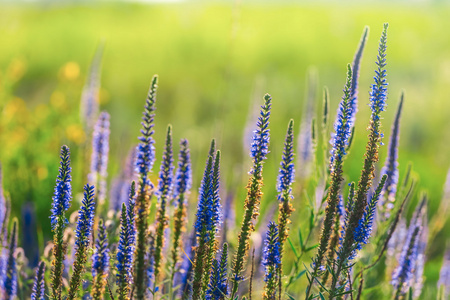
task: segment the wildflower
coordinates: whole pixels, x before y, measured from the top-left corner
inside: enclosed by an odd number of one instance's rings
[[[72,196],[71,178],[70,155],[70,149],[66,146],[62,146],[61,151],[61,160],[60,164],[59,173],[56,180],[56,184],[53,197],[51,221],[53,231],[58,230],[57,227],[64,229],[66,224],[67,224],[67,220],[64,213],[69,209]]]
[[[398,163],[398,151],[400,124],[400,118],[403,104],[404,94],[402,93],[393,125],[392,126],[391,135],[389,145],[388,155],[385,164],[380,174],[387,174],[388,176],[385,186],[383,190],[381,198],[380,205],[384,210],[384,219],[389,218],[390,212],[394,206],[395,197],[396,197],[397,186],[399,178]]]
[[[132,147],[128,154],[121,172],[118,176],[113,179],[110,191],[109,208],[116,212],[120,211],[122,203],[128,204],[129,192],[131,186],[130,182],[137,180],[135,169],[136,147]]]
[[[103,204],[106,198],[106,186],[107,170],[109,149],[110,121],[109,122],[110,117],[108,113],[102,112],[99,117],[94,129],[92,141],[92,148],[90,172],[88,176],[88,180],[91,185],[98,187],[97,190],[98,204]]]
[[[220,150],[213,156],[209,155],[204,175],[200,189],[197,216],[197,220],[195,224],[198,245],[195,254],[193,278],[193,299],[201,299],[207,288],[209,277],[210,269],[212,262],[217,250],[217,244],[216,236],[220,219],[220,212],[221,210],[219,192],[220,166]],[[214,153],[214,141],[211,144],[210,154]]]
[[[64,213],[69,209],[72,196],[71,179],[70,154],[70,149],[66,146],[62,146],[61,151],[61,159],[59,171],[56,181],[51,212],[51,223],[54,234],[53,239],[53,257],[51,273],[51,299],[57,300],[61,300],[62,278],[64,265],[63,264],[67,249],[63,240],[65,226],[66,228],[67,220]]]
[[[408,230],[408,234],[399,259],[397,268],[393,271],[391,283],[394,288],[394,297],[396,300],[403,296],[408,290],[414,275],[414,269],[416,265],[420,236],[423,229],[423,222],[426,204],[426,198],[424,197],[417,207],[414,215]]]
[[[94,201],[94,186],[86,184],[84,188],[84,196],[81,207],[78,214],[78,219],[76,232],[75,249],[75,260],[73,264],[73,273],[69,283],[68,295],[67,299],[75,299],[77,296],[81,281],[84,272],[87,259],[87,253],[91,238],[91,233],[93,224],[95,204]]]
[[[341,164],[346,154],[346,149],[349,144],[349,140],[351,133],[351,129],[353,125],[351,120],[353,112],[353,108],[350,103],[351,95],[352,76],[353,72],[349,64],[347,67],[347,78],[346,83],[344,89],[344,94],[340,103],[338,112],[334,127],[335,132],[332,136],[331,144],[332,148],[330,152],[330,167],[332,172]]]
[[[118,300],[130,299],[130,286],[132,271],[132,260],[134,248],[133,246],[130,229],[129,227],[130,223],[128,218],[126,205],[122,204],[121,222],[121,226],[120,235],[116,259],[118,260],[116,265],[117,271],[116,278]]]
[[[365,209],[363,217],[359,222],[358,226],[355,230],[354,236],[355,242],[355,249],[360,250],[362,249],[362,245],[368,243],[370,238],[371,233],[373,228],[373,223],[377,205],[379,198],[387,180],[387,175],[384,175],[381,180],[375,192],[372,196]]]
[[[91,130],[94,124],[93,120],[96,120],[99,109],[99,101],[100,79],[101,63],[103,52],[103,45],[100,45],[97,50],[91,64],[89,72],[82,94],[80,108],[80,114],[81,120],[87,129]]]
[[[96,240],[95,250],[92,259],[92,267],[93,287],[91,293],[93,299],[103,299],[103,296],[107,282],[107,280],[109,269],[109,261],[110,257],[109,252],[107,235],[106,228],[102,220],[100,220],[98,226],[98,237]]]
[[[168,217],[166,213],[166,209],[167,203],[170,199],[173,182],[173,160],[172,137],[172,128],[169,124],[167,131],[166,142],[159,175],[158,194],[159,208],[157,212],[156,220],[157,220],[156,228],[155,251],[154,255],[155,265],[154,270],[155,284],[154,288],[156,288],[156,282],[159,278],[162,255],[162,251],[165,243],[164,232],[168,223]]]
[[[208,290],[206,291],[206,295],[205,300],[223,300],[227,299],[229,293],[228,289],[227,278],[228,256],[228,247],[227,243],[223,243],[222,252],[220,260],[214,259],[212,266],[212,270],[210,276],[210,280],[208,286]]]
[[[44,262],[40,262],[38,269],[36,271],[35,282],[34,280],[33,288],[31,296],[31,300],[45,300],[45,277],[44,279],[45,271],[45,264]]]
[[[173,199],[175,199],[176,208],[174,214],[173,236],[171,256],[172,257],[171,284],[173,284],[177,264],[180,259],[180,254],[179,256],[180,249],[184,246],[180,235],[185,231],[186,217],[186,206],[188,194],[192,183],[192,173],[191,166],[189,145],[187,140],[183,139],[180,143],[180,150],[179,154],[178,165],[175,176],[176,180],[173,195]]]
[[[185,255],[182,261],[179,270],[175,275],[173,287],[179,286],[178,291],[179,296],[184,299],[191,294],[191,286],[189,282],[192,277],[193,266],[192,262],[194,261],[195,257],[195,253],[193,249],[196,245],[196,235],[195,230],[193,230],[184,241],[184,246],[183,251]]]
[[[4,230],[5,222],[7,212],[6,203],[6,199],[4,195],[3,186],[3,180],[2,167],[0,163],[0,237],[1,237]],[[1,277],[1,273],[0,275]]]
[[[313,117],[315,113],[314,105],[316,97],[317,83],[317,77],[316,70],[311,69],[309,73],[307,90],[307,94],[305,104],[305,110],[302,117],[302,121],[300,125],[297,150],[298,156],[298,160],[297,164],[298,168],[298,175],[301,180],[305,180],[310,176],[312,169],[312,165],[314,157],[314,145],[312,128],[313,122]]]
[[[254,231],[253,223],[258,215],[260,200],[262,195],[261,191],[262,181],[262,166],[268,152],[269,138],[269,121],[271,105],[271,96],[267,93],[264,97],[264,104],[261,108],[260,115],[257,124],[258,129],[254,132],[253,141],[250,154],[253,159],[253,166],[250,172],[250,176],[247,188],[247,197],[244,206],[244,216],[238,238],[238,245],[232,268],[232,275],[231,279],[233,283],[231,295],[231,299],[234,299],[238,289],[239,283],[242,279],[241,273],[244,271],[244,260],[248,253],[249,245],[248,241],[251,233]]]
[[[234,230],[235,226],[236,213],[235,212],[235,202],[234,198],[236,193],[232,190],[228,190],[228,191],[224,200],[223,214],[222,221],[222,230],[221,228],[222,236],[222,243],[228,242],[227,241],[227,236],[228,232],[232,232]]]
[[[268,149],[270,137],[269,136],[269,127],[268,129],[270,113],[271,105],[271,95],[266,94],[264,98],[266,103],[261,108],[260,115],[258,119],[257,126],[258,127],[255,131],[253,137],[253,141],[251,147],[250,155],[253,160],[253,168],[250,173],[254,175],[262,173],[262,162],[266,159],[266,155],[269,153]]]
[[[355,231],[364,213],[367,203],[367,196],[368,192],[371,187],[374,175],[375,165],[378,160],[378,154],[379,144],[381,143],[382,135],[380,131],[381,124],[380,117],[381,112],[384,111],[386,103],[387,84],[386,79],[386,72],[385,68],[386,64],[386,52],[387,30],[388,26],[386,22],[383,30],[379,45],[377,60],[377,69],[375,72],[375,82],[372,86],[370,101],[370,106],[372,111],[369,129],[369,139],[366,150],[364,165],[355,195],[354,208],[350,214],[348,224],[343,239],[342,245],[339,251],[339,258],[337,264],[336,272],[331,287],[330,292],[331,298],[335,296],[337,282],[340,277],[342,270],[347,267],[348,259],[352,256],[355,239]]]
[[[140,181],[140,193],[143,193],[145,188],[152,185],[148,176],[153,166],[155,159],[154,138],[153,140],[154,129],[153,131],[154,123],[153,125],[156,107],[155,106],[158,77],[154,76],[152,80],[150,88],[144,109],[141,125],[142,125],[141,134],[143,135],[138,138],[140,142],[137,149],[136,169],[139,175]]]
[[[316,277],[321,269],[323,269],[323,261],[328,248],[333,226],[335,219],[336,209],[338,205],[341,186],[341,182],[343,181],[342,172],[343,161],[346,154],[346,149],[351,132],[351,123],[352,108],[350,104],[352,72],[350,65],[348,65],[346,83],[344,87],[344,94],[340,103],[337,119],[335,122],[335,133],[332,139],[332,146],[330,162],[331,181],[327,199],[327,205],[325,211],[325,218],[322,230],[317,254],[313,262],[313,266],[312,277]],[[306,291],[306,299],[308,299],[314,280],[311,280]]]
[[[351,116],[350,119],[350,123],[354,125],[355,123],[355,117],[358,110],[358,82],[360,65],[363,53],[368,36],[369,28],[365,27],[359,44],[353,60],[352,67],[353,72],[352,79],[350,104],[352,108]]]
[[[448,246],[444,254],[444,257],[440,272],[438,283],[438,287],[442,294],[442,299],[447,299],[450,294],[450,250]]]
[[[276,224],[271,221],[268,226],[267,239],[266,237],[264,252],[263,264],[265,267],[265,279],[264,277],[265,284],[263,296],[264,299],[268,299],[275,300],[276,298],[278,279],[279,274],[278,269],[281,263],[280,248],[278,233],[278,228]]]
[[[134,262],[134,270],[135,274],[134,279],[136,299],[143,299],[146,292],[146,254],[148,245],[147,234],[149,205],[150,198],[154,188],[150,180],[149,176],[155,160],[153,133],[153,125],[156,98],[156,94],[158,77],[154,76],[152,80],[145,106],[142,121],[141,135],[139,138],[140,142],[137,148],[136,163],[136,169],[139,179],[136,200],[136,226],[137,236],[136,250]]]
[[[417,254],[414,271],[414,275],[409,286],[413,287],[413,298],[418,299],[421,295],[424,283],[424,278],[423,278],[426,256],[425,251],[426,251],[428,235],[428,227],[426,218],[424,218],[423,223],[423,227],[419,238]]]
[[[17,220],[14,220],[13,227],[12,231],[10,235],[10,242],[8,250],[9,253],[6,266],[6,275],[4,280],[4,284],[5,300],[12,300],[16,298],[17,292],[17,277],[16,260],[16,256],[15,252],[17,245]]]
[[[282,158],[280,165],[277,186],[279,206],[278,224],[279,232],[280,254],[280,261],[284,251],[284,244],[289,234],[289,229],[290,217],[293,210],[291,202],[292,198],[292,185],[294,178],[294,174],[295,170],[293,161],[294,159],[294,145],[293,120],[290,120],[287,131]],[[281,279],[282,267],[280,263],[279,273],[280,271],[279,278]],[[281,282],[279,286],[281,290]]]

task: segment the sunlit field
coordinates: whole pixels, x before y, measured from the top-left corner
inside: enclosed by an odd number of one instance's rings
[[[237,1],[208,3],[187,1],[166,3],[92,2],[55,4],[50,2],[0,3],[0,154],[2,191],[0,201],[0,299],[138,299],[306,299],[447,299],[450,294],[450,250],[449,245],[450,171],[450,39],[445,29],[450,27],[450,6],[444,2],[391,3],[277,2]]]

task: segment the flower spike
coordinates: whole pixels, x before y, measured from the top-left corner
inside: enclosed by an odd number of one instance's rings
[[[33,288],[31,296],[31,300],[45,300],[45,277],[44,279],[45,271],[45,264],[44,262],[40,262],[38,269],[36,271],[35,282],[34,280]]]
[[[59,171],[56,181],[51,212],[52,212],[51,219],[52,229],[54,234],[53,239],[53,257],[51,273],[51,300],[61,300],[62,280],[64,261],[67,249],[63,239],[64,237],[64,232],[67,222],[65,212],[69,209],[72,196],[70,157],[70,151],[68,147],[64,145],[61,149],[61,159]]]
[[[281,261],[284,250],[284,244],[289,234],[289,226],[291,214],[294,210],[290,201],[293,199],[292,190],[292,185],[294,178],[294,173],[295,169],[294,164],[294,137],[293,128],[294,124],[293,120],[290,120],[287,131],[282,158],[280,165],[277,188],[278,193],[279,207],[278,221],[280,252],[280,259]],[[282,266],[280,263],[278,278],[281,280],[282,272]],[[280,295],[282,286],[279,281]]]
[[[178,161],[178,167],[176,171],[176,179],[173,197],[176,206],[174,214],[173,237],[171,255],[172,260],[171,271],[171,279],[170,284],[173,285],[175,275],[178,262],[181,260],[180,251],[183,248],[182,233],[186,231],[185,224],[186,226],[186,214],[187,216],[186,207],[187,199],[192,182],[192,171],[191,166],[189,145],[188,140],[184,139],[180,141],[180,149]]]
[[[330,290],[330,297],[335,297],[336,287],[342,271],[347,265],[353,254],[353,246],[355,242],[355,233],[367,205],[367,195],[372,185],[375,169],[375,165],[378,161],[378,152],[382,137],[380,130],[381,124],[380,113],[385,110],[387,92],[386,69],[385,71],[386,61],[387,24],[386,22],[380,40],[376,65],[377,69],[375,72],[375,82],[372,86],[370,101],[370,106],[372,111],[369,129],[369,139],[366,150],[363,169],[361,175],[354,198],[354,207],[348,219],[348,225],[345,232],[339,254],[335,275],[332,282]]]
[[[347,64],[347,72],[346,83],[343,90],[344,94],[340,103],[339,109],[334,127],[335,131],[331,142],[332,146],[330,162],[330,186],[327,198],[327,205],[325,211],[325,218],[319,243],[318,251],[313,263],[312,277],[316,277],[323,268],[323,262],[330,242],[333,227],[336,222],[336,213],[340,198],[341,184],[343,180],[343,164],[346,154],[346,149],[348,145],[352,126],[351,121],[352,111],[352,107],[350,103],[352,79],[352,68]],[[305,300],[309,298],[314,281],[312,279],[307,287]]]
[[[132,261],[134,248],[133,246],[129,224],[126,205],[122,203],[121,224],[120,237],[118,247],[116,259],[117,259],[117,263],[116,267],[117,271],[116,275],[117,293],[119,300],[126,300],[130,299],[130,293],[131,289],[130,286],[132,274]]]
[[[107,235],[106,228],[102,220],[100,220],[98,226],[98,237],[96,240],[95,250],[92,259],[92,267],[93,287],[91,293],[93,300],[99,300],[103,299],[103,295],[105,291],[109,269],[109,261],[110,257],[109,252]]]
[[[16,256],[15,252],[17,245],[17,233],[18,229],[17,220],[14,220],[13,227],[12,231],[10,235],[9,253],[7,261],[6,270],[6,275],[4,280],[4,284],[5,300],[13,300],[17,295],[17,277]]]
[[[73,273],[69,283],[69,287],[67,300],[71,300],[77,298],[78,293],[87,260],[87,254],[91,238],[91,233],[93,224],[95,204],[94,199],[94,186],[86,184],[84,188],[84,198],[78,216],[78,220],[76,232],[75,249],[75,260],[73,264]]]
[[[88,176],[88,180],[91,185],[98,187],[97,190],[98,206],[105,202],[107,191],[106,183],[109,148],[110,124],[110,115],[106,112],[102,112],[99,117],[94,129],[92,140],[92,148],[90,172]]]
[[[216,259],[213,261],[211,274],[210,275],[210,279],[205,299],[208,300],[223,300],[228,299],[228,293],[229,295],[227,280],[228,255],[228,247],[227,243],[224,243],[221,256],[220,261]]]
[[[270,138],[268,129],[272,97],[267,93],[264,97],[264,105],[261,107],[260,116],[257,123],[257,130],[254,132],[253,141],[250,154],[253,159],[253,166],[250,172],[250,176],[247,188],[247,195],[244,206],[244,215],[238,239],[238,247],[233,262],[231,277],[232,284],[231,299],[234,299],[237,293],[239,285],[243,278],[242,273],[245,267],[244,261],[248,254],[249,246],[249,241],[250,235],[254,230],[253,222],[255,221],[259,211],[259,206],[262,194],[261,190],[262,182],[262,166],[268,152],[269,142]]]
[[[384,214],[384,219],[389,218],[391,211],[394,205],[399,177],[398,150],[399,139],[400,125],[400,119],[403,105],[404,93],[402,92],[400,97],[400,101],[398,105],[397,111],[394,122],[392,126],[391,135],[389,144],[388,155],[385,164],[380,174],[387,174],[388,178],[382,194],[380,206],[382,206]]]
[[[154,280],[155,278],[154,291],[155,291],[161,270],[162,261],[162,252],[165,242],[164,232],[168,224],[168,217],[166,212],[167,204],[170,200],[173,182],[173,168],[174,170],[173,161],[172,136],[172,127],[169,125],[167,129],[166,142],[159,176],[158,193],[159,208],[158,209],[156,219],[157,220],[154,259]]]
[[[153,134],[154,120],[154,112],[156,109],[156,96],[158,77],[155,75],[152,80],[146,101],[141,124],[142,125],[141,134],[139,138],[140,143],[137,148],[136,169],[139,177],[136,200],[136,250],[134,262],[134,273],[135,295],[137,299],[142,299],[145,297],[147,281],[146,276],[147,271],[146,256],[148,245],[148,238],[147,233],[150,198],[154,188],[149,178],[155,159],[155,154]]]
[[[278,278],[279,274],[278,269],[281,263],[280,250],[280,246],[278,234],[278,228],[276,224],[271,221],[268,226],[267,237],[265,241],[263,264],[265,267],[265,279],[264,277],[265,284],[263,296],[263,299],[274,300],[276,299],[277,288],[278,284]]]

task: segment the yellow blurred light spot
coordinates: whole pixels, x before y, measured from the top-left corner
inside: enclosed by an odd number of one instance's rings
[[[38,167],[37,174],[39,180],[43,180],[47,178],[48,176],[48,169],[45,167]]]
[[[11,133],[10,138],[9,140],[12,145],[22,145],[26,143],[28,136],[28,134],[26,130],[22,127],[18,127],[13,131]]]
[[[5,122],[8,123],[13,120],[17,115],[18,117],[20,113],[21,118],[20,119],[26,118],[27,116],[27,108],[25,103],[22,99],[18,97],[14,97],[13,99],[6,104],[3,111],[4,119]]]
[[[21,59],[15,58],[10,64],[7,71],[7,75],[11,80],[16,81],[17,81],[22,78],[26,71],[26,63]]]
[[[76,143],[76,144],[80,144],[84,142],[86,140],[86,136],[85,133],[82,128],[78,125],[76,125],[75,124],[67,127],[66,131],[66,135],[68,139]]]
[[[62,70],[62,74],[64,78],[70,80],[74,80],[78,78],[80,74],[80,69],[79,65],[75,62],[68,62],[63,66]]]
[[[51,105],[58,109],[60,109],[64,107],[66,103],[65,95],[62,92],[58,91],[54,91],[51,96],[50,99],[50,101]]]

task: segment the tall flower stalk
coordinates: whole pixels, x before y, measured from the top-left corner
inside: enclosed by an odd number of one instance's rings
[[[144,299],[146,291],[146,273],[147,275],[146,255],[148,243],[147,237],[148,221],[148,217],[150,205],[150,200],[154,187],[149,178],[155,159],[155,154],[153,134],[154,120],[154,112],[156,108],[156,96],[158,77],[155,75],[152,80],[148,94],[143,114],[141,125],[142,125],[141,134],[139,138],[140,142],[137,149],[136,169],[139,177],[136,201],[136,222],[137,238],[135,251],[134,270],[134,274],[135,294],[138,299]]]
[[[106,228],[102,220],[100,220],[98,226],[98,238],[96,239],[96,243],[94,253],[92,257],[92,273],[93,281],[91,293],[92,299],[97,300],[103,299],[103,295],[106,287],[109,269],[109,261],[110,257],[109,252],[107,235]]]
[[[215,146],[214,141],[212,142],[204,175],[200,189],[196,223],[195,228],[197,239],[197,245],[195,249],[195,256],[193,273],[192,294],[194,299],[203,299],[206,291],[209,279],[211,265],[214,257],[217,251],[217,241],[216,236],[220,219],[221,210],[219,194],[220,158],[220,150],[214,154]]]
[[[294,157],[294,133],[293,131],[294,121],[290,120],[287,130],[282,158],[280,165],[277,186],[279,206],[278,223],[280,250],[280,260],[281,262],[284,251],[284,244],[289,234],[289,225],[291,221],[290,218],[291,214],[294,210],[290,201],[293,199],[292,190],[292,185],[295,176]],[[279,278],[279,296],[281,299],[282,286],[281,282],[282,272],[282,264],[280,263],[278,278]]]
[[[44,262],[40,262],[37,270],[36,271],[35,281],[34,282],[31,296],[31,300],[45,300],[45,276],[44,278],[45,272],[45,264]]]
[[[66,228],[67,222],[65,212],[69,209],[72,196],[70,157],[70,151],[68,147],[64,145],[61,149],[61,159],[59,171],[56,181],[53,199],[51,221],[52,229],[54,234],[53,239],[53,257],[51,273],[51,293],[50,298],[53,300],[61,300],[62,286],[62,277],[64,265],[64,261],[67,248],[64,242],[64,229]]]
[[[402,92],[398,106],[394,122],[392,126],[390,140],[388,148],[388,155],[385,164],[380,174],[386,174],[388,177],[382,194],[380,206],[381,206],[383,215],[382,218],[386,219],[390,217],[390,212],[394,206],[399,178],[399,173],[398,154],[398,150],[400,130],[400,119],[403,105],[404,93]]]
[[[126,300],[130,299],[130,295],[132,278],[133,254],[134,250],[133,243],[132,233],[130,229],[130,223],[127,212],[127,207],[123,202],[122,206],[121,217],[121,223],[120,236],[119,240],[117,253],[116,258],[117,262],[116,267],[117,271],[116,276],[117,294],[118,300]]]
[[[257,129],[254,133],[253,138],[253,142],[251,148],[251,156],[253,160],[253,166],[250,172],[250,176],[247,188],[247,195],[244,206],[244,215],[238,239],[238,245],[232,268],[231,277],[232,286],[231,299],[234,299],[238,290],[239,284],[243,280],[242,273],[245,267],[245,259],[248,255],[250,234],[255,230],[253,224],[259,212],[259,206],[262,194],[261,189],[263,177],[262,177],[263,163],[268,153],[268,149],[270,137],[268,129],[272,97],[267,93],[264,97],[264,104],[261,108],[260,115],[257,124]]]
[[[409,227],[407,237],[400,256],[397,267],[392,274],[392,279],[391,283],[394,288],[394,293],[393,298],[396,300],[401,298],[408,290],[411,284],[411,282],[414,276],[414,271],[416,266],[419,249],[420,236],[423,229],[423,227],[426,209],[426,197],[425,195],[418,205]]]
[[[317,277],[323,269],[323,263],[328,247],[335,221],[336,210],[339,202],[339,197],[341,188],[341,184],[343,180],[343,164],[351,132],[352,125],[351,121],[353,108],[351,104],[352,71],[350,65],[348,65],[346,83],[344,87],[344,94],[340,103],[337,119],[334,126],[335,132],[332,139],[332,145],[330,163],[330,169],[331,173],[330,180],[330,185],[327,198],[327,205],[325,211],[325,216],[318,248],[317,254],[313,261],[313,267],[309,284],[306,291],[306,295],[305,299],[309,299],[309,295]]]
[[[78,220],[76,232],[75,249],[75,260],[73,264],[73,271],[71,279],[70,278],[67,300],[71,300],[77,298],[82,277],[84,273],[90,243],[94,217],[95,204],[94,199],[94,186],[86,184],[84,188],[84,196],[81,207],[78,214]]]
[[[99,117],[95,125],[93,134],[90,172],[88,175],[88,182],[96,187],[97,187],[97,205],[103,205],[105,201],[107,192],[106,177],[107,179],[107,170],[109,149],[110,121],[110,115],[106,112],[102,112]]]
[[[4,282],[4,286],[5,300],[14,300],[17,295],[17,266],[16,255],[15,251],[17,246],[17,233],[18,229],[17,220],[14,220],[13,226],[12,230],[10,234],[10,239],[8,251],[9,252],[6,267],[6,272]]]
[[[172,127],[169,125],[167,130],[166,141],[159,175],[158,196],[159,207],[157,212],[156,221],[156,233],[154,259],[154,290],[155,292],[161,271],[162,259],[162,253],[165,242],[165,230],[168,224],[168,217],[166,212],[168,203],[170,200],[173,182],[173,160],[172,137]]]
[[[222,252],[220,260],[214,259],[212,266],[212,270],[210,273],[210,278],[208,287],[205,298],[207,300],[223,300],[228,299],[228,293],[229,295],[228,286],[227,274],[228,262],[228,244],[224,243],[222,248]]]
[[[99,96],[100,88],[101,66],[101,62],[103,54],[103,44],[100,44],[98,47],[90,66],[89,72],[82,94],[80,106],[80,117],[83,124],[89,132],[92,128],[97,117],[99,109]]]
[[[358,83],[360,66],[365,46],[368,37],[369,29],[367,26],[364,29],[363,33],[352,63],[352,68],[353,72],[352,74],[351,97],[350,104],[352,107],[352,111],[350,119],[353,127],[355,123],[356,115],[358,108]]]
[[[176,206],[174,214],[173,235],[171,254],[171,258],[172,260],[170,270],[171,274],[170,281],[170,285],[172,288],[178,263],[181,259],[180,254],[180,249],[183,248],[182,233],[186,231],[185,224],[186,226],[186,208],[187,200],[192,183],[192,171],[191,166],[189,145],[188,140],[184,139],[180,141],[180,149],[177,168],[175,178],[175,185],[173,194],[173,198]]]
[[[278,290],[277,287],[279,280],[278,276],[280,275],[279,269],[281,264],[280,246],[278,226],[274,223],[270,222],[268,226],[267,237],[265,241],[265,245],[263,259],[263,264],[265,267],[265,275],[264,279],[265,283],[263,295],[263,299],[271,300],[275,300],[277,298],[276,295]]]
[[[332,283],[330,291],[330,299],[336,296],[336,289],[342,270],[347,267],[348,259],[352,256],[356,230],[363,216],[367,203],[367,195],[372,184],[375,169],[375,165],[378,161],[378,151],[383,135],[381,132],[381,112],[385,110],[387,96],[386,65],[386,52],[387,32],[388,24],[386,23],[383,30],[379,45],[377,60],[376,64],[378,68],[375,72],[375,82],[372,86],[370,97],[370,107],[372,111],[369,128],[369,140],[366,149],[364,164],[361,175],[354,198],[354,207],[348,219],[348,225],[344,234],[342,245],[339,250],[339,257],[336,264],[336,271]]]

